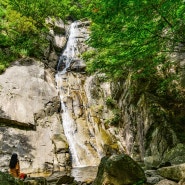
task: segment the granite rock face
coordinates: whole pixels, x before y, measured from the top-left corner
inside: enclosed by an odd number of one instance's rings
[[[16,152],[19,156],[21,171],[32,174],[39,173],[46,175],[56,170],[65,170],[70,164],[69,160],[68,145],[63,130],[60,112],[60,102],[52,73],[48,69],[46,70],[42,64],[34,59],[27,58],[16,62],[1,75],[0,76],[0,119],[0,136],[1,140],[0,145],[0,159],[1,163],[0,167],[1,171],[8,171],[8,164],[12,153]]]
[[[175,181],[179,181],[185,178],[185,163],[179,165],[177,165],[166,167],[161,168],[157,170],[158,174],[159,174],[164,177],[168,179],[174,180]]]
[[[9,68],[8,68],[4,74],[0,75],[0,100],[1,98],[0,107],[0,111],[1,109],[0,116],[2,121],[10,120],[18,122],[27,126],[31,125],[35,125],[34,115],[39,111],[44,108],[44,106],[48,101],[57,96],[57,93],[53,79],[49,72],[45,70],[43,64],[37,62],[32,59],[23,59],[22,61],[16,62]]]

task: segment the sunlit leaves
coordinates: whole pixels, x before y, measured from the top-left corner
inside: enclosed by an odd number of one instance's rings
[[[18,12],[14,10],[8,10],[7,15],[7,27],[8,25],[7,31],[15,30],[16,32],[20,34],[29,33],[29,32],[33,34],[37,31],[37,29],[35,25],[36,21],[31,18],[32,17],[27,17],[22,15]]]
[[[69,10],[71,6],[71,0],[63,0],[62,2],[59,0],[4,0],[0,0],[0,47],[3,47],[2,54],[3,58],[8,61],[12,61],[10,55],[9,58],[3,57],[7,55],[6,51],[14,58],[26,56],[42,57],[44,51],[48,45],[48,41],[47,41],[46,37],[48,33],[48,29],[45,22],[46,18],[51,17],[59,17],[64,19],[67,16],[69,16]]]
[[[90,68],[91,63],[91,69],[98,70],[105,73],[114,75],[114,71],[118,70],[119,71],[123,70],[120,76],[130,70],[134,72],[141,71],[143,72],[139,75],[148,77],[157,72],[157,66],[165,60],[160,60],[172,52],[173,52],[178,44],[184,42],[184,36],[185,30],[184,22],[185,24],[184,15],[184,5],[181,0],[174,1],[170,0],[128,0],[124,1],[120,0],[104,0],[100,3],[95,1],[94,7],[98,7],[98,12],[101,12],[101,14],[93,12],[92,19],[94,23],[93,23],[91,28],[92,32],[90,41],[92,46],[99,49],[98,51],[88,63]]]
[[[177,18],[181,19],[184,18],[185,18],[185,3],[183,4],[178,8],[176,12]]]
[[[0,37],[1,45],[6,46],[10,43],[16,45],[16,51],[22,51],[18,53],[35,54],[40,49],[39,54],[43,49],[45,44],[43,36],[48,30],[46,29],[45,20],[48,16],[66,18],[74,20],[86,17],[92,20],[91,32],[91,36],[88,43],[97,50],[93,53],[85,55],[92,58],[88,58],[88,69],[91,71],[97,70],[105,72],[111,76],[118,77],[130,71],[137,72],[138,70],[143,72],[142,76],[150,74],[153,74],[162,61],[159,59],[164,57],[174,50],[178,43],[185,43],[185,3],[181,0],[122,0],[62,0],[18,0],[0,0],[0,16],[1,20],[0,29]],[[40,45],[36,40],[41,40]]]

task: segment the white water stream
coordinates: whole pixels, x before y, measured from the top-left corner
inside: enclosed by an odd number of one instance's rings
[[[72,158],[72,167],[79,167],[92,166],[97,165],[97,155],[93,149],[89,149],[89,144],[85,144],[89,139],[89,131],[84,129],[83,124],[87,125],[87,123],[82,119],[80,122],[74,119],[74,103],[75,101],[72,96],[71,83],[69,80],[69,76],[72,75],[69,69],[72,62],[79,60],[80,53],[79,44],[80,38],[81,40],[83,36],[80,30],[79,22],[75,22],[71,24],[69,36],[66,48],[60,58],[58,66],[58,72],[56,75],[56,80],[58,89],[60,94],[62,110],[62,121],[65,135],[68,141],[71,154]],[[81,87],[80,88],[80,83],[78,79],[74,79],[73,84],[75,84],[76,90],[73,86],[73,91],[80,93],[79,92]],[[80,120],[79,116],[75,117]],[[82,127],[79,127],[79,123],[80,125]]]
[[[66,73],[68,68],[69,68],[72,61],[73,60],[77,58],[80,53],[78,49],[78,38],[80,34],[78,27],[78,22],[75,22],[71,24],[69,36],[66,48],[61,56],[59,60],[58,67],[58,74],[64,74]],[[63,68],[61,71],[60,66],[63,66]]]

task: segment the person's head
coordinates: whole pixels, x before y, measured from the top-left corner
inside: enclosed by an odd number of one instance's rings
[[[16,165],[18,161],[18,155],[15,153],[13,153],[10,160],[9,167],[11,168],[15,168]]]

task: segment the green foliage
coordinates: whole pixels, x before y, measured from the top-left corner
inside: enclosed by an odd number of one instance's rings
[[[7,16],[6,16],[8,24],[7,23],[7,27],[6,30],[10,32],[13,31],[15,33],[23,35],[23,34],[28,33],[26,34],[30,33],[35,34],[37,30],[36,25],[35,27],[36,21],[31,18],[32,17],[27,17],[18,12],[14,10],[8,9],[7,12]],[[9,36],[9,33],[8,34]]]
[[[5,69],[9,66],[10,62],[14,60],[15,59],[13,55],[12,56],[9,50],[6,50],[4,53],[1,49],[0,51],[0,74],[5,71]]]
[[[110,123],[109,121],[110,125],[117,126],[118,126],[118,125],[121,120],[121,114],[120,110],[115,108],[114,110],[113,108],[113,117],[110,121]]]
[[[5,71],[5,67],[6,69],[5,65],[1,64],[0,65],[0,74]]]
[[[43,51],[48,44],[46,37],[48,30],[45,21],[46,17],[59,17],[63,19],[70,19],[74,20],[86,17],[92,20],[91,31],[91,36],[88,42],[94,49],[82,55],[87,62],[87,68],[88,72],[93,72],[97,71],[105,73],[111,79],[119,78],[127,75],[131,70],[135,78],[150,79],[155,78],[158,71],[157,67],[162,65],[168,69],[168,65],[164,65],[167,57],[170,53],[176,50],[178,43],[185,44],[185,3],[181,0],[174,1],[172,0],[153,0],[149,1],[145,0],[104,0],[100,1],[96,0],[46,0],[18,0],[0,0],[0,46],[5,55],[7,48],[15,58],[27,56],[42,57]],[[158,93],[164,92],[161,88]],[[165,87],[163,81],[161,87]]]
[[[131,71],[135,73],[135,76],[143,78],[143,77],[152,78],[157,71],[157,66],[164,63],[167,55],[175,50],[177,45],[185,42],[184,38],[185,34],[184,5],[181,0],[173,1],[153,0],[149,1],[143,0],[129,0],[125,1],[115,0],[104,0],[100,2],[93,1],[88,7],[92,10],[90,16],[93,22],[91,28],[92,32],[89,44],[96,49],[84,55],[85,58],[89,58],[88,63],[87,70],[91,72],[96,71],[105,72],[108,76],[117,78],[121,77]]]
[[[110,97],[109,96],[106,100],[106,105],[111,108],[114,108],[116,103],[115,100],[114,100]]]
[[[145,184],[146,180],[140,180],[135,183],[132,185],[140,185]]]
[[[11,8],[19,12],[23,15],[27,17],[31,17],[34,21],[35,20],[38,27],[42,27],[45,23],[45,19],[50,16],[51,17],[65,17],[67,13],[67,9],[69,8],[70,4],[69,5],[70,1],[69,0],[65,0],[61,2],[60,0],[46,0],[48,1],[42,0],[18,0],[20,1],[15,0],[11,0],[9,6],[10,4]]]
[[[15,59],[21,57],[30,56],[40,58],[42,58],[44,51],[49,44],[46,38],[48,33],[48,29],[45,20],[49,17],[58,17],[63,18],[69,15],[68,11],[71,6],[71,0],[65,0],[61,2],[60,0],[26,0],[0,0],[0,45],[1,51],[0,55],[2,56],[0,60],[0,71],[3,72],[10,62]]]

